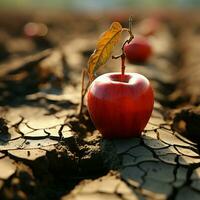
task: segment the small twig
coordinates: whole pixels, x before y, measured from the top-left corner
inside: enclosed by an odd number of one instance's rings
[[[82,72],[81,85],[82,83],[81,90],[81,98],[79,110],[79,115],[78,113],[79,117],[79,119],[82,114],[83,102],[84,104],[83,100],[84,102],[84,94],[83,96],[84,92],[85,80],[85,69],[83,69]]]
[[[130,43],[134,37],[133,33],[132,32],[132,28],[133,20],[132,16],[130,16],[129,21],[129,29],[125,28],[123,28],[123,31],[127,31],[129,34],[129,39],[126,40],[123,44],[121,48],[122,53],[120,55],[116,56],[112,56],[112,59],[116,59],[121,58],[121,71],[123,76],[125,72],[125,61],[126,55],[124,50],[125,46],[125,45]]]
[[[78,115],[80,119],[82,115],[82,112],[84,103],[84,99],[90,84],[90,83],[89,79],[85,88],[85,76],[87,73],[86,69],[83,69],[82,73],[81,84],[82,82],[81,95],[81,99]]]
[[[133,17],[131,15],[129,18],[129,34],[130,34],[133,39],[134,37],[134,36],[132,32],[133,21]]]

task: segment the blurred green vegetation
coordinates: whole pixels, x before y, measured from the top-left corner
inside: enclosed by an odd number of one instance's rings
[[[96,9],[102,9],[123,8],[130,8],[130,6],[146,8],[159,6],[162,7],[195,7],[200,6],[200,0],[0,0],[0,8],[5,7],[26,8],[28,7],[33,8],[44,8],[42,7],[51,8],[56,8],[85,10]]]

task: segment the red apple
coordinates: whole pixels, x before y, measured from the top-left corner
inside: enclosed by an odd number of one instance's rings
[[[152,52],[152,48],[149,42],[148,43],[148,39],[142,36],[135,36],[135,37],[130,43],[125,45],[124,52],[125,50],[126,58],[127,58],[129,62],[144,62],[151,56]]]
[[[140,136],[142,131],[145,127],[151,115],[153,109],[154,99],[153,91],[151,86],[147,78],[142,75],[135,73],[126,73],[124,76],[120,73],[108,73],[100,76],[93,81],[88,91],[87,98],[87,104],[90,116],[95,126],[102,134],[106,138],[122,138],[135,137]]]

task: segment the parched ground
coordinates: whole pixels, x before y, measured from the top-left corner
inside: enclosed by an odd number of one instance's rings
[[[54,200],[58,199],[67,200],[98,200],[102,199],[119,200],[136,200],[140,199],[157,200],[196,200],[200,199],[200,156],[199,152],[200,136],[200,88],[200,56],[200,22],[198,13],[188,17],[191,13],[174,12],[163,15],[163,19],[155,35],[149,38],[153,48],[153,55],[146,63],[134,64],[127,63],[127,72],[138,72],[148,77],[152,84],[155,94],[155,101],[153,113],[141,137],[127,140],[105,140],[92,124],[86,108],[84,107],[82,119],[77,117],[80,99],[80,87],[81,72],[94,48],[99,34],[107,28],[113,20],[117,19],[126,25],[128,14],[122,14],[120,18],[115,13],[100,17],[67,13],[46,15],[45,13],[37,13],[33,15],[1,12],[0,17],[0,147],[0,199],[33,200]],[[119,61],[111,60],[100,73],[119,70]],[[137,32],[141,29],[138,24],[142,18],[141,12],[135,16],[136,24],[133,31]],[[27,32],[27,26],[32,27],[37,26],[36,34],[30,37]],[[35,24],[26,24],[33,21]]]

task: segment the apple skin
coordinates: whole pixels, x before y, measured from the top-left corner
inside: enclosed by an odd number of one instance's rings
[[[140,136],[148,121],[151,115],[153,108],[154,101],[154,97],[153,90],[147,78],[142,75],[135,73],[126,73],[123,77],[121,73],[108,73],[100,76],[93,81],[89,88],[87,96],[87,105],[90,116],[96,128],[100,131],[104,138],[125,138],[136,137]]]
[[[144,62],[151,56],[152,52],[152,48],[149,42],[148,43],[148,39],[142,36],[135,36],[135,37],[130,43],[125,45],[124,52],[125,50],[126,58],[127,58],[129,62]]]

